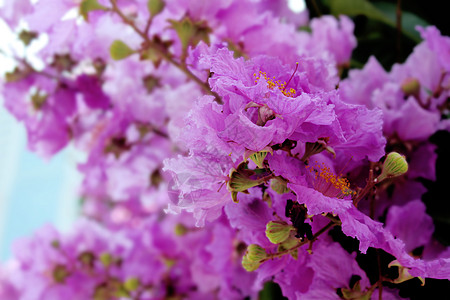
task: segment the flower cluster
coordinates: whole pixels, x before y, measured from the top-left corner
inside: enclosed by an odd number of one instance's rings
[[[71,143],[87,157],[78,167],[84,179],[81,187],[82,217],[70,233],[64,234],[46,226],[33,235],[14,244],[14,258],[0,269],[0,299],[255,299],[268,281],[276,282],[288,299],[367,299],[381,295],[387,299],[400,298],[396,285],[414,278],[450,279],[450,251],[433,238],[433,222],[420,198],[426,190],[421,179],[435,180],[435,146],[428,139],[439,130],[449,130],[450,39],[441,35],[435,27],[418,28],[424,40],[403,64],[396,64],[388,74],[372,56],[362,70],[350,70],[347,79],[339,78],[350,65],[351,54],[357,43],[351,18],[326,16],[309,20],[306,11],[297,15],[288,9],[286,1],[251,0],[231,1],[96,0],[68,1],[41,0],[34,6],[28,0],[6,1],[0,15],[27,46],[44,37],[48,42],[37,55],[45,66],[34,66],[25,55],[13,54],[17,67],[4,75],[1,88],[5,106],[27,129],[29,148],[47,159]],[[359,261],[375,251],[379,270],[375,274]],[[389,257],[384,266],[397,270],[392,274],[382,274],[380,255]],[[345,240],[355,241],[356,247],[346,247]],[[297,29],[308,25],[309,31]]]

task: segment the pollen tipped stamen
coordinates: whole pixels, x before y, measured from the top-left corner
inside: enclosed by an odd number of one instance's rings
[[[293,73],[286,84],[284,88],[284,90],[285,90],[291,81],[295,74],[298,69],[299,64],[300,63],[296,62],[296,66],[294,71]]]
[[[295,97],[295,96],[297,92],[295,89],[291,88],[287,89],[287,86],[295,74],[297,70],[298,66],[298,62],[294,72],[291,76],[291,77],[288,81],[288,83],[284,82],[282,84],[280,80],[276,80],[276,78],[274,75],[272,78],[268,76],[266,72],[261,71],[260,70],[258,74],[256,73],[252,74],[255,78],[255,83],[257,83],[262,77],[267,83],[267,87],[271,90],[275,90],[273,89],[278,88],[285,96],[290,97]]]
[[[342,177],[342,174],[336,175],[327,167],[322,162],[322,165],[315,165],[315,167],[309,166],[305,166],[309,171],[314,173],[313,187],[318,191],[319,191],[326,196],[339,198],[343,198],[347,196],[355,194],[355,192],[350,188],[350,184],[347,179]]]

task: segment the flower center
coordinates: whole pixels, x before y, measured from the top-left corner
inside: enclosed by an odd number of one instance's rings
[[[260,71],[259,70],[259,74],[255,73],[253,75],[255,78],[255,83],[259,82],[258,81],[261,77],[265,79],[267,83],[267,87],[271,90],[278,88],[285,96],[294,98],[297,93],[296,89],[291,88],[287,89],[288,84],[289,84],[292,79],[298,68],[298,63],[296,63],[296,67],[293,73],[287,83],[284,80],[283,84],[280,80],[276,80],[276,78],[274,75],[272,78],[268,76],[266,72]]]
[[[354,195],[356,193],[350,187],[350,183],[347,179],[342,177],[341,175],[337,176],[323,163],[321,165],[317,163],[313,166],[309,165],[305,167],[312,173],[314,173],[313,186],[316,190],[329,197],[343,198],[350,195]]]

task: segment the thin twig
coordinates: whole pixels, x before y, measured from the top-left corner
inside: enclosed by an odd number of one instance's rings
[[[378,282],[379,295],[378,299],[381,300],[382,300],[383,282],[383,280],[381,268],[380,254],[379,249],[376,249],[377,260],[378,270],[379,279]]]
[[[221,98],[216,92],[212,91],[208,83],[203,81],[194,74],[186,67],[180,63],[173,59],[173,57],[167,53],[166,54],[166,49],[162,48],[161,46],[150,39],[146,33],[142,31],[136,26],[134,22],[124,15],[117,5],[116,0],[109,0],[112,5],[112,11],[118,14],[124,23],[128,24],[136,33],[144,39],[146,45],[151,48],[158,52],[158,53],[162,58],[182,71],[187,77],[195,82],[207,93],[215,97],[215,101],[220,104],[223,103]]]
[[[334,221],[330,221],[329,223],[314,234],[312,239],[310,240],[306,239],[293,247],[289,249],[272,254],[268,255],[268,257],[263,260],[261,260],[261,263],[273,258],[280,257],[291,252],[308,243],[311,243],[315,241],[320,235],[324,233],[329,229],[337,225],[339,225]]]
[[[316,0],[311,0],[311,4],[313,5],[314,10],[318,17],[322,16],[322,14],[318,5],[317,4]]]

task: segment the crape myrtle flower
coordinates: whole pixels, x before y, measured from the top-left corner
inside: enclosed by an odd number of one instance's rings
[[[205,97],[200,100],[186,118],[186,127],[183,138],[190,152],[190,157],[167,160],[164,168],[174,173],[178,181],[182,181],[180,200],[185,206],[187,196],[191,199],[188,209],[194,211],[196,207],[202,211],[200,225],[204,222],[204,214],[208,209],[216,218],[220,215],[221,209],[230,199],[221,185],[228,181],[233,193],[247,190],[233,190],[234,180],[228,180],[244,170],[239,168],[243,154],[249,155],[262,151],[271,152],[290,139],[296,143],[314,143],[320,140],[348,157],[353,156],[355,160],[367,157],[376,161],[382,156],[385,141],[381,133],[381,114],[376,110],[372,112],[362,106],[346,104],[339,100],[339,94],[334,89],[334,85],[321,78],[329,78],[332,82],[337,80],[331,68],[323,61],[303,57],[294,69],[282,64],[275,58],[260,56],[247,61],[233,58],[233,53],[220,47],[213,55],[208,52],[200,59],[200,64],[211,69],[213,75],[209,80],[213,90],[217,92],[225,102],[222,106],[213,102],[210,97]],[[258,185],[270,178],[270,173],[261,169],[260,175],[247,175],[251,186]],[[191,181],[180,179],[180,173],[187,173]],[[212,173],[208,180],[200,177]],[[205,201],[201,201],[203,193]]]

